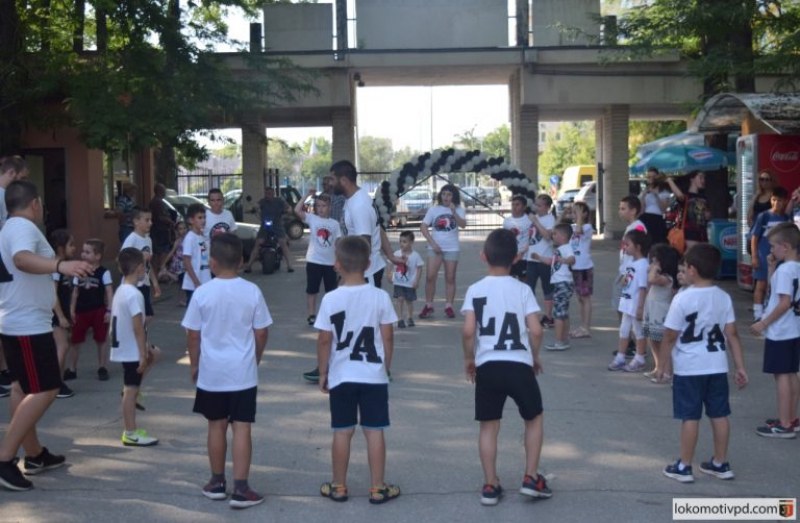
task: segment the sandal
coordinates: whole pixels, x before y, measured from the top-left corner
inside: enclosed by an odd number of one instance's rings
[[[398,497],[401,492],[399,487],[395,485],[390,485],[384,484],[379,487],[373,487],[369,489],[369,502],[372,504],[382,504]]]
[[[580,327],[573,329],[570,333],[570,337],[574,339],[586,338],[590,338],[592,336],[591,335],[587,330],[582,327]]]
[[[348,500],[348,493],[347,488],[344,484],[340,484],[331,482],[326,482],[321,485],[320,490],[321,495],[337,502],[344,502]]]

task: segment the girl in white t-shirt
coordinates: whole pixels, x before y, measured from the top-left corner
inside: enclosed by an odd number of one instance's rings
[[[460,196],[458,188],[454,185],[448,184],[442,187],[437,197],[437,205],[429,208],[419,229],[428,242],[428,260],[426,278],[426,303],[418,317],[425,319],[432,316],[434,311],[433,304],[439,270],[443,263],[445,267],[445,282],[446,296],[445,313],[448,318],[455,318],[455,312],[453,306],[456,288],[456,273],[458,264],[459,246],[459,234],[458,229],[466,226],[465,210],[460,205]]]
[[[552,198],[545,194],[541,194],[535,199],[534,212],[529,215],[532,223],[529,233],[529,246],[527,256],[527,282],[535,296],[537,280],[541,280],[544,299],[544,315],[541,320],[542,327],[553,327],[554,323],[552,316],[553,302],[553,288],[550,281],[550,265],[534,259],[534,254],[538,258],[549,258],[553,257],[552,232],[555,222],[555,216],[550,211],[552,207]]]
[[[593,281],[593,261],[591,255],[591,246],[593,231],[590,221],[589,208],[585,202],[574,202],[572,208],[573,215],[575,219],[573,226],[573,232],[570,243],[576,259],[572,269],[575,293],[578,298],[580,311],[581,325],[570,331],[570,338],[588,338],[592,335],[590,330],[592,309]]]
[[[671,358],[669,352],[665,352],[662,346],[664,328],[663,323],[666,317],[674,293],[678,286],[677,276],[680,254],[673,247],[662,243],[653,247],[649,254],[650,265],[648,271],[648,290],[645,300],[643,333],[650,346],[654,361],[654,370],[644,373],[645,377],[650,378],[653,383],[662,384],[671,384],[671,372],[667,369],[671,366],[669,362]]]

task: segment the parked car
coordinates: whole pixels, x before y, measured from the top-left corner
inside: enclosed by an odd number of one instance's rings
[[[242,193],[242,189],[235,189],[225,193],[223,206],[227,209],[230,210],[238,222],[243,220]],[[305,224],[292,212],[283,214],[283,225],[289,239],[294,240],[300,239],[303,235]],[[280,189],[281,196],[289,205],[293,209],[296,204],[302,197],[298,191],[292,186],[282,186]],[[254,206],[258,203],[254,201]]]
[[[398,225],[403,226],[412,221],[418,222],[422,220],[428,208],[433,205],[434,195],[432,191],[427,188],[418,187],[409,191],[399,198],[397,202],[396,214]]]
[[[186,215],[189,205],[196,203],[204,205],[204,207],[209,208],[207,203],[191,195],[173,195],[169,194],[165,196],[165,201],[169,210],[183,220],[186,220]],[[237,228],[234,232],[242,242],[244,259],[247,260],[255,245],[258,229],[257,225],[237,221]]]
[[[461,201],[465,207],[471,207],[482,206],[487,203],[486,199],[486,195],[482,188],[473,186],[461,187]]]
[[[574,198],[574,201],[586,203],[589,208],[591,214],[595,212],[597,203],[596,186],[596,182],[592,181],[584,184],[577,193]]]
[[[502,200],[500,192],[496,187],[479,187],[484,192],[485,196],[485,202],[490,205],[494,205],[499,206],[502,204]]]
[[[570,189],[563,192],[554,203],[554,206],[557,218],[561,218],[567,209],[571,208],[576,196],[579,192],[579,189]]]

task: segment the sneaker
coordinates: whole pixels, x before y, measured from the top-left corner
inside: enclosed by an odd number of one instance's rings
[[[2,386],[0,386],[0,398],[2,398],[10,396],[10,389],[6,387]]]
[[[540,323],[543,328],[553,328],[554,326],[554,322],[553,318],[547,316],[543,316]]]
[[[628,372],[640,372],[646,365],[646,361],[637,361],[634,357],[628,364],[624,366],[623,371]]]
[[[653,370],[643,372],[643,376],[646,378],[651,379],[655,377],[656,376],[656,372],[654,368]]]
[[[0,386],[4,386],[7,387],[11,385],[11,379],[10,372],[7,370],[3,370],[1,371],[0,372]]]
[[[63,380],[66,381],[73,380],[77,378],[77,374],[75,370],[66,369],[64,372],[63,376]]]
[[[251,489],[249,488],[244,492],[236,492],[230,497],[229,506],[234,509],[242,509],[254,506],[264,502],[265,498]]]
[[[137,429],[133,434],[129,435],[127,431],[123,431],[121,439],[124,446],[137,446],[141,447],[157,445],[159,440],[156,438],[149,436],[145,430],[141,429]]]
[[[309,315],[307,318],[307,323],[309,326],[313,326],[315,323],[316,319],[316,315]]]
[[[481,493],[481,497],[480,501],[482,505],[487,506],[494,506],[498,504],[503,495],[503,488],[499,484],[497,485],[485,484],[482,489]]]
[[[764,437],[780,439],[793,439],[797,436],[793,428],[784,427],[779,424],[769,425],[759,427],[755,430],[757,434]]]
[[[702,462],[700,466],[700,471],[706,474],[712,475],[723,480],[732,480],[735,476],[727,461],[719,466],[715,465],[712,458],[707,462]]]
[[[204,486],[202,490],[202,493],[206,498],[214,500],[223,500],[227,498],[226,486],[226,482],[224,481],[218,483],[209,483]]]
[[[793,429],[794,432],[800,432],[800,418],[795,418],[790,424],[789,428]],[[765,420],[766,425],[780,425],[780,420],[773,418]]]
[[[455,314],[454,310],[452,306],[447,306],[444,311],[447,317],[451,319],[454,318],[455,318]]]
[[[406,328],[406,324],[404,320],[400,319],[397,324],[397,327],[403,329],[401,328]]]
[[[45,471],[61,467],[65,464],[65,457],[60,455],[54,455],[50,453],[46,447],[43,447],[39,455],[35,457],[26,456],[24,459],[24,473],[27,475],[35,475]]]
[[[624,360],[619,360],[615,355],[615,357],[607,367],[609,371],[618,371],[623,370],[626,366],[626,364]]]
[[[73,390],[66,385],[63,382],[56,397],[61,399],[68,398],[72,397],[75,394]]]
[[[303,373],[303,378],[307,381],[314,383],[318,383],[320,375],[319,374],[319,370],[320,369],[316,368],[314,370],[307,372]]]
[[[32,482],[24,477],[17,466],[18,458],[15,458],[9,461],[0,461],[0,484],[8,490],[19,491],[25,491],[30,490],[33,486]]]
[[[572,347],[569,343],[561,342],[556,341],[556,342],[544,346],[545,350],[552,351],[563,351]]]
[[[415,323],[413,319],[414,318],[409,318],[406,323],[408,327],[415,327]]]
[[[426,305],[425,305],[420,313],[418,317],[421,319],[426,319],[432,317],[434,312],[434,308],[432,306]]]
[[[680,460],[678,460],[673,464],[667,465],[663,471],[664,475],[677,481],[684,483],[690,483],[694,482],[694,479],[691,466],[686,466],[682,472],[679,468]]]
[[[105,381],[109,380],[109,374],[106,368],[104,367],[100,367],[97,371],[98,379],[101,381]]]
[[[552,491],[548,488],[545,477],[538,473],[535,478],[530,475],[526,475],[523,480],[522,486],[519,493],[530,497],[543,498],[548,498],[552,497]]]

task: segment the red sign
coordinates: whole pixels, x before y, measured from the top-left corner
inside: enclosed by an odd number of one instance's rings
[[[770,163],[775,170],[786,173],[797,172],[800,168],[800,150],[796,142],[786,141],[780,141],[774,144],[770,152]]]

